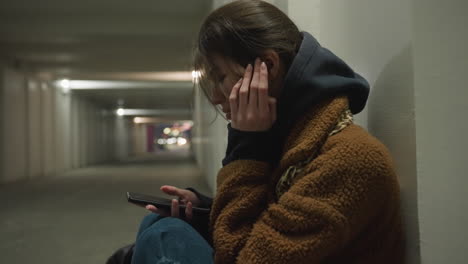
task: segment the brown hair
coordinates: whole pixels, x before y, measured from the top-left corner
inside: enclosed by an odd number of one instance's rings
[[[302,36],[298,28],[290,18],[275,6],[264,1],[252,0],[238,0],[225,5],[215,10],[206,18],[201,27],[198,37],[197,45],[195,51],[194,65],[196,70],[200,72],[198,80],[201,87],[208,99],[212,102],[212,89],[216,89],[217,81],[214,73],[216,70],[212,62],[212,55],[220,55],[229,60],[240,65],[244,66],[254,61],[256,57],[260,57],[266,49],[272,49],[278,53],[282,62],[288,69],[297,51],[302,40]]]

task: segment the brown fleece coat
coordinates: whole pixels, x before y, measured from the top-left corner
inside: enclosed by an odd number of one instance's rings
[[[335,127],[340,114],[348,108],[348,100],[344,97],[331,100],[311,109],[293,128],[288,136],[279,166],[273,171],[268,163],[251,160],[239,160],[231,162],[220,170],[217,181],[218,189],[212,208],[210,223],[213,231],[213,243],[215,251],[215,263],[278,263],[346,263],[374,264],[376,263],[403,263],[403,244],[399,202],[399,187],[390,156],[385,146],[357,125],[350,125],[336,135],[328,136]],[[305,172],[296,178],[289,189],[279,199],[275,198],[275,186],[282,173],[289,167],[307,159],[312,155],[317,155],[305,168]]]

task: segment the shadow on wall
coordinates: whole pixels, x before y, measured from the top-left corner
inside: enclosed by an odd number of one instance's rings
[[[370,95],[369,100],[368,128],[371,133],[382,141],[389,149],[392,154],[396,166],[401,188],[402,208],[405,224],[407,239],[408,263],[420,263],[419,242],[419,234],[417,194],[416,140],[415,137],[415,120],[413,60],[412,46],[409,44],[393,57],[378,76]]]

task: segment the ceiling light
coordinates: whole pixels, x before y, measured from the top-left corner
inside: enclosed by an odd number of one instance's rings
[[[199,71],[194,70],[193,72],[192,70],[192,79],[194,83],[198,83],[198,81],[201,76],[201,72]]]
[[[123,108],[119,108],[116,112],[118,116],[123,116],[124,114],[124,109]]]
[[[64,89],[69,89],[70,87],[70,80],[66,79],[64,79],[59,82],[60,86]]]

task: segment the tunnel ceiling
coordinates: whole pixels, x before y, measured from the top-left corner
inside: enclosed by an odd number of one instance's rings
[[[211,9],[212,0],[140,0],[136,1],[124,0],[40,0],[6,0],[0,2],[0,58],[15,67],[48,79],[68,78],[73,79],[109,79],[109,75],[121,79],[136,73],[184,71],[191,71],[191,52],[195,37],[202,20]],[[134,103],[125,107],[159,106],[148,103],[152,97],[166,103],[163,107],[170,107],[167,102],[174,101],[174,107],[180,107],[181,102],[191,95],[192,89],[177,89],[172,93],[162,89],[134,93],[120,89],[119,91],[88,91],[80,93],[108,104],[118,98]],[[179,101],[176,97],[182,97]],[[138,103],[139,98],[143,101]]]

